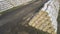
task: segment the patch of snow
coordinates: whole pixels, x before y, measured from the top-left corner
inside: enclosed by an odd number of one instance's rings
[[[4,1],[5,0],[0,0],[0,1]]]
[[[56,33],[57,31],[57,20],[59,9],[59,4],[58,0],[49,0],[44,6],[42,9],[44,11],[48,12],[48,13],[51,18],[52,24],[55,30]]]

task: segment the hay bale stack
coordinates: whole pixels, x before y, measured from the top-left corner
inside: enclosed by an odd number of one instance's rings
[[[57,20],[59,9],[59,1],[57,0],[51,0],[46,3],[45,4],[43,8],[35,15],[29,23],[29,25],[37,29],[45,31],[51,34],[57,34]]]

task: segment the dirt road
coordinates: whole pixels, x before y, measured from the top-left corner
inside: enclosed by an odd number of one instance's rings
[[[44,3],[47,2],[47,0],[46,1],[44,0],[44,1],[42,0],[42,1],[39,0],[35,2],[32,3],[22,7],[20,8],[5,14],[0,17],[0,34],[5,34],[6,32],[9,32],[12,28],[17,27],[19,23],[19,25],[25,23],[26,19],[31,18],[35,15],[35,13],[37,13],[37,12],[41,7],[43,7]],[[43,1],[43,2],[42,2]],[[26,17],[26,18],[25,18]],[[4,32],[5,32],[5,33]]]

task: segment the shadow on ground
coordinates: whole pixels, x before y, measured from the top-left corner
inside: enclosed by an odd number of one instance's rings
[[[57,34],[60,34],[60,11],[59,9],[58,20],[57,18],[58,23],[58,27]]]
[[[1,26],[0,32],[1,30],[0,34],[49,34],[49,33],[41,31],[29,26],[28,27],[20,25],[17,25],[13,27],[9,27],[10,26],[12,25],[6,25],[2,27]],[[7,26],[8,26],[8,27],[7,27]]]

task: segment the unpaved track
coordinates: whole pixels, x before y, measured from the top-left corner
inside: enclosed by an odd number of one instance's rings
[[[42,2],[39,0],[37,1],[27,5],[15,10],[5,14],[0,17],[0,34],[5,34],[2,32],[6,32],[6,30],[8,30],[13,27],[16,26],[17,26],[17,24],[21,23],[21,24],[25,22],[23,21],[27,20],[22,18],[26,17],[28,17],[26,18],[31,17],[34,15],[35,15],[36,11],[38,11],[44,4],[47,0],[46,1],[44,0],[45,1],[41,0],[44,2]],[[30,14],[31,14],[31,15],[30,16]]]

